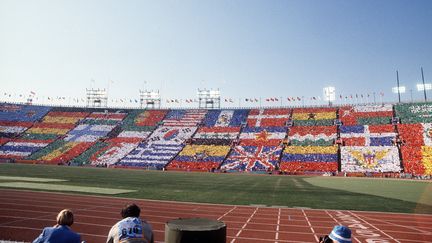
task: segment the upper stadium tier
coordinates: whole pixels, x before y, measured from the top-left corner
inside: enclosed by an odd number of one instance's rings
[[[277,171],[289,173],[331,173],[344,172],[352,174],[373,173],[397,173],[402,172],[417,175],[432,175],[432,103],[387,104],[357,105],[338,107],[254,109],[170,109],[150,110],[99,108],[79,108],[38,106],[0,103],[0,161],[7,162],[56,164],[65,164],[79,166],[103,166],[129,168],[205,171],[218,170],[230,172],[264,172]]]

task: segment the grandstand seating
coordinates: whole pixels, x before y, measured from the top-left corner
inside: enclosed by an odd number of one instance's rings
[[[5,144],[0,149],[0,158],[10,158],[19,159],[27,157],[32,159],[34,158],[33,154],[40,151],[50,151],[50,147],[48,145],[55,140],[62,136],[75,127],[75,123],[87,116],[89,113],[81,112],[65,112],[51,111],[43,117],[42,122],[36,122],[28,129],[18,137],[11,140]],[[45,111],[49,111],[45,109],[41,109],[39,109]],[[37,114],[42,114],[42,112],[38,112]],[[75,147],[70,144],[69,147]],[[44,152],[40,152],[39,154],[44,154]],[[30,111],[30,108],[26,109]],[[41,158],[45,158],[42,155]]]
[[[25,160],[42,163],[124,167],[181,170],[209,171],[217,168],[226,171],[262,171],[279,170],[290,173],[329,172],[367,173],[396,172],[401,171],[418,175],[432,175],[432,103],[412,103],[392,105],[360,105],[339,107],[305,108],[198,110],[127,110],[49,107],[25,105],[0,104],[0,159]],[[391,124],[395,115],[399,118],[400,124]]]

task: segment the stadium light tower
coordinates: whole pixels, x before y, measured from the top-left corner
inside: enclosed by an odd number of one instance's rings
[[[161,104],[161,99],[159,91],[160,90],[156,91],[150,90],[152,91],[144,90],[139,90],[140,94],[140,104],[141,108],[152,108],[152,109],[156,108],[160,108]]]
[[[218,109],[220,108],[220,104],[221,96],[219,89],[215,90],[211,89],[210,90],[204,89],[198,89],[197,95],[198,97],[199,104],[199,108],[203,108]]]
[[[101,89],[89,88],[91,89],[86,89],[87,97],[87,107],[100,107],[105,108],[107,107],[108,97],[107,92],[105,89]]]
[[[424,76],[423,72],[423,68],[421,67],[422,83],[423,84],[417,84],[417,90],[419,91],[423,91],[424,93],[424,98],[426,103],[427,99],[427,92],[425,91],[430,90],[432,89],[432,85],[431,83],[427,83],[425,84]]]
[[[329,106],[331,106],[333,101],[336,99],[335,87],[334,87],[328,86],[330,87],[325,87],[323,90],[324,95],[322,96],[324,96],[324,100],[329,102]]]
[[[393,93],[398,94],[398,100],[400,104],[401,100],[400,94],[405,93],[406,91],[406,87],[404,86],[401,86],[397,87],[393,87],[392,90]]]

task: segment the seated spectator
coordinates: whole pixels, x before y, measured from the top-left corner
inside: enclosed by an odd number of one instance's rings
[[[60,211],[56,218],[57,224],[52,227],[47,227],[43,229],[41,235],[32,242],[34,243],[80,243],[81,239],[80,235],[72,231],[70,228],[74,221],[74,217],[72,211],[68,209],[63,209],[65,210]]]
[[[323,237],[320,237],[319,242],[322,243],[350,243],[352,242],[351,237],[351,231],[348,227],[340,225],[336,225],[338,226],[335,226],[330,234]]]
[[[154,241],[152,229],[150,225],[145,221],[144,221],[139,218],[141,209],[135,204],[131,204],[125,206],[121,211],[121,215],[123,219],[118,222],[113,226],[109,232],[108,236],[107,243],[120,243],[118,242],[127,243],[153,243]]]

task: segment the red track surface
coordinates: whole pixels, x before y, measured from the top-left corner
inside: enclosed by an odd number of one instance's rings
[[[185,203],[105,197],[88,196],[56,193],[21,191],[0,189],[0,240],[31,241],[39,235],[43,227],[54,225],[56,215],[62,208],[71,208],[75,214],[75,222],[72,227],[74,231],[78,232],[87,243],[105,242],[106,236],[111,226],[120,219],[120,209],[125,203],[134,201],[142,208],[142,218],[146,219],[153,227],[156,242],[164,242],[164,235],[165,223],[169,220],[181,217],[202,217],[221,220],[227,224],[227,242],[316,242],[319,236],[329,233],[334,225],[339,224],[349,225],[353,232],[353,242],[432,242],[432,215],[404,214],[348,211],[295,209],[287,208],[275,208],[244,206]]]

